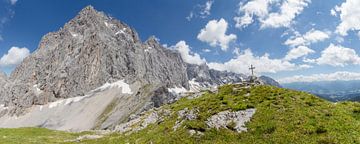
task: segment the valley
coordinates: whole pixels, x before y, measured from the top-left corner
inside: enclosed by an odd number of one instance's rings
[[[356,80],[351,80],[353,81],[330,81],[310,82],[306,82],[290,83],[282,84],[283,87],[292,89],[302,91],[308,92],[330,101],[334,102],[343,101],[358,101],[360,97],[360,81]]]

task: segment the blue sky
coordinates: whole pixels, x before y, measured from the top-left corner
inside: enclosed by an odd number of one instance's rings
[[[242,73],[248,73],[248,65],[254,64],[256,73],[270,76],[283,83],[298,81],[317,81],[346,79],[344,80],[360,79],[360,58],[359,54],[360,34],[360,2],[356,0],[232,0],[125,0],[118,1],[112,0],[67,0],[57,1],[39,0],[35,1],[15,0],[0,0],[0,69],[9,74],[18,63],[37,48],[42,36],[49,32],[56,31],[77,14],[83,8],[88,5],[94,6],[96,10],[103,11],[135,28],[144,42],[151,34],[160,39],[160,42],[170,48],[178,49],[185,61],[196,64],[207,63],[211,68]]]

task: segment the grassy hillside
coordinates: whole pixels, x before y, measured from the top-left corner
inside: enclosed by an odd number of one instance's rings
[[[172,113],[160,123],[153,124],[138,132],[124,135],[114,133],[95,140],[82,140],[83,143],[185,143],[255,143],[259,144],[264,143],[318,143],[322,144],[341,143],[360,143],[360,103],[345,102],[334,104],[318,98],[312,95],[302,92],[295,91],[267,86],[259,86],[251,88],[244,88],[237,85],[226,85],[221,87],[217,93],[206,92],[203,96],[193,99],[184,98],[171,105],[163,106],[163,109],[169,109]],[[69,133],[40,129],[31,128],[27,129],[0,129],[0,141],[6,143],[28,142],[28,143],[51,142],[56,143],[74,139],[80,135],[84,135],[86,133]],[[208,128],[205,122],[209,117],[222,111],[229,110],[234,111],[243,110],[249,108],[256,108],[256,112],[250,122],[247,124],[248,132],[238,133],[232,130],[231,125],[226,129],[217,130]],[[173,128],[178,117],[176,112],[185,108],[199,110],[197,119],[185,121],[175,132]],[[202,132],[202,135],[190,135],[189,131],[190,129]]]

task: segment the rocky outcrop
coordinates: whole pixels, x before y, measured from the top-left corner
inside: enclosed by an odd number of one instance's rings
[[[187,120],[194,120],[198,118],[199,109],[192,109],[190,110],[187,108],[184,109],[177,112],[178,117],[173,128],[174,132],[175,131],[181,126],[182,126],[183,122]]]
[[[222,128],[231,129],[236,131],[239,132],[247,131],[247,129],[245,126],[246,123],[250,121],[256,110],[254,109],[247,109],[245,110],[238,111],[236,112],[224,111],[210,117],[206,122],[207,125],[211,128],[215,128],[217,129]]]
[[[114,130],[115,131],[122,133],[129,133],[127,134],[141,130],[147,127],[148,125],[156,123],[163,121],[165,117],[169,116],[171,112],[170,110],[162,109],[153,109],[146,112],[141,113],[141,114],[130,117],[130,120],[124,123],[117,125]]]

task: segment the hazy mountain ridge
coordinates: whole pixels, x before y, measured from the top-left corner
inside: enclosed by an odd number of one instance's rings
[[[356,80],[352,81],[330,81],[310,82],[298,82],[294,83],[282,84],[285,88],[288,88],[307,92],[311,93],[328,100],[333,101],[340,101],[351,100],[355,99],[360,96],[360,81]]]

